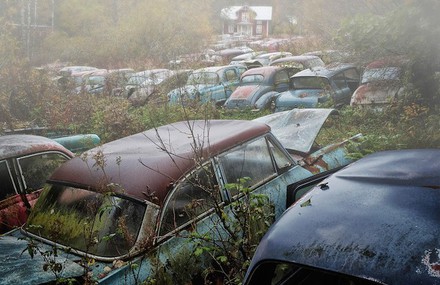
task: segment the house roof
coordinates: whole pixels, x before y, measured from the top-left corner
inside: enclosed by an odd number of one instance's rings
[[[256,14],[255,20],[272,20],[272,7],[270,6],[247,6],[250,10],[254,11]],[[230,6],[230,7],[222,9],[221,12],[221,16],[224,18],[231,20],[237,20],[238,18],[238,11],[244,8],[246,6]]]

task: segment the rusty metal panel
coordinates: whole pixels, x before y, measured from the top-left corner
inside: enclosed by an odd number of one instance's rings
[[[276,113],[255,119],[254,121],[265,123],[271,127],[271,131],[278,139],[286,149],[298,151],[305,153],[309,153],[316,138],[322,126],[330,114],[331,114],[337,111],[333,109],[293,109],[293,110]]]

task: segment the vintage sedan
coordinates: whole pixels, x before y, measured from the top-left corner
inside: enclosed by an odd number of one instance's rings
[[[22,225],[26,220],[30,209],[35,203],[46,180],[52,173],[54,169],[64,162],[73,157],[73,153],[55,141],[41,136],[16,134],[0,136],[0,182],[1,186],[0,197],[0,233],[4,233],[9,230]]]
[[[350,103],[351,106],[364,106],[383,107],[384,105],[391,104],[400,97],[401,97],[404,91],[404,85],[402,81],[402,77],[405,71],[405,65],[409,62],[401,58],[386,58],[388,59],[377,60],[370,63],[365,68],[361,78],[361,82],[359,86],[355,91],[352,96]]]
[[[242,74],[239,85],[227,100],[224,105],[225,108],[231,109],[235,108],[240,109],[250,108],[251,109],[262,109],[269,108],[271,103],[271,98],[280,92],[288,90],[290,86],[290,77],[297,71],[292,68],[273,67],[271,66],[265,66],[263,67],[250,69]]]
[[[165,69],[152,69],[135,73],[130,76],[124,88],[123,96],[127,98],[133,105],[144,105],[150,98],[154,93],[159,92],[160,88],[163,83],[167,82],[167,79],[174,78],[175,75],[184,77],[184,73],[181,73],[173,70]]]
[[[164,264],[177,255],[194,249],[195,244],[189,242],[191,233],[222,235],[228,234],[219,224],[222,217],[214,210],[220,207],[230,207],[232,201],[241,201],[243,193],[227,185],[238,184],[247,188],[254,193],[265,194],[273,206],[274,217],[279,218],[286,207],[286,192],[288,185],[314,174],[341,167],[353,161],[346,156],[346,147],[350,140],[317,149],[315,144],[316,136],[329,115],[333,113],[332,109],[312,110],[296,110],[289,112],[273,114],[255,121],[233,120],[202,120],[178,122],[156,128],[107,143],[65,163],[51,176],[27,223],[22,229],[0,239],[0,253],[2,272],[0,284],[6,284],[21,276],[20,283],[37,284],[50,282],[60,278],[75,278],[103,284],[138,284],[150,276],[159,262]],[[26,248],[30,251],[30,255],[22,251]]]
[[[301,107],[306,108],[312,108],[317,107],[318,103],[326,102],[332,100],[335,107],[349,104],[353,93],[359,84],[360,75],[355,65],[348,64],[339,64],[330,66],[303,70],[295,74],[291,79],[291,89],[278,95],[275,100],[275,112]]]
[[[196,70],[189,75],[187,83],[184,87],[175,89],[169,92],[167,96],[170,104],[185,104],[189,102],[197,102],[204,103],[211,102],[218,106],[222,106],[238,85],[240,77],[247,67],[240,65],[227,65],[225,66],[221,66],[209,67]]]
[[[373,154],[359,160],[322,181],[316,179],[314,188],[309,181],[297,182],[294,192],[305,192],[313,188],[288,209],[279,220],[275,222],[260,242],[247,273],[243,284],[250,285],[279,284],[359,284],[364,285],[387,284],[440,284],[439,226],[440,176],[440,149],[418,149],[411,150],[386,151]]]

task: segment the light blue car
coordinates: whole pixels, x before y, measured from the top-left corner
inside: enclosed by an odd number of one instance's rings
[[[158,264],[167,264],[175,258],[193,251],[197,245],[188,238],[193,233],[211,235],[213,239],[228,238],[228,232],[221,225],[222,216],[215,211],[221,207],[226,214],[234,201],[241,202],[244,197],[236,188],[226,187],[247,176],[244,186],[254,193],[267,196],[274,217],[279,218],[286,208],[288,186],[307,177],[350,164],[352,160],[346,156],[348,140],[323,147],[317,146],[316,137],[326,119],[335,110],[329,109],[298,110],[273,114],[252,121],[240,120],[209,120],[183,121],[152,129],[104,144],[68,161],[56,170],[49,179],[25,226],[0,238],[0,284],[45,284],[65,278],[75,279],[80,284],[140,284],[152,276]]]
[[[291,89],[287,91],[283,92],[276,96],[275,102],[275,112],[279,112],[296,108],[313,108],[317,107],[318,103],[322,103],[332,99],[335,107],[349,104],[353,93],[359,85],[360,75],[356,67],[351,64],[339,64],[331,66],[323,67],[318,67],[304,70],[297,73],[291,77]]]
[[[238,85],[241,74],[246,71],[246,67],[241,65],[228,65],[226,66],[222,66],[208,67],[196,70],[188,77],[187,83],[184,87],[175,89],[168,93],[168,100],[170,104],[186,104],[190,102],[198,102],[203,103],[212,102],[218,106],[222,106]]]

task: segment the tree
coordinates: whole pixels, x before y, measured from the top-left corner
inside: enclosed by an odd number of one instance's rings
[[[340,46],[353,52],[357,57],[358,61],[365,63],[380,58],[392,56],[402,56],[410,60],[406,77],[407,83],[415,88],[406,88],[421,96],[423,103],[432,106],[432,103],[440,103],[438,71],[440,71],[440,46],[437,41],[440,36],[439,20],[437,16],[440,11],[440,2],[433,0],[425,1],[408,1],[401,7],[383,16],[371,15],[361,15],[347,21],[339,31],[338,40]]]

